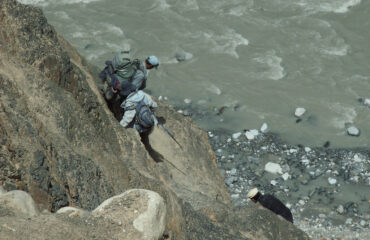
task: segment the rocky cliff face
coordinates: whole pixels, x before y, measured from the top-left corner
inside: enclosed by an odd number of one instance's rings
[[[304,233],[265,210],[253,209],[243,209],[233,210],[230,206],[229,194],[218,171],[214,156],[206,134],[195,125],[193,121],[178,114],[169,107],[161,103],[156,115],[164,119],[168,128],[174,133],[182,149],[160,129],[156,128],[148,138],[142,141],[135,130],[122,128],[114,116],[120,114],[107,106],[98,89],[97,69],[86,62],[47,22],[40,9],[20,4],[13,0],[0,0],[0,182],[8,191],[17,189],[29,192],[40,210],[46,209],[52,213],[65,206],[74,206],[90,210],[95,208],[106,199],[132,188],[148,189],[156,192],[164,199],[166,206],[166,220],[165,239],[287,239],[287,235],[294,239],[303,239],[308,238]],[[259,215],[257,219],[243,217],[249,215]],[[176,169],[173,165],[181,169],[183,173]]]

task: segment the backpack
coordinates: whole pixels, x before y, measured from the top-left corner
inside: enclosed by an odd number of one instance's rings
[[[135,120],[137,124],[146,129],[147,129],[151,128],[154,124],[154,115],[149,106],[144,103],[144,100],[143,100],[137,104],[135,109],[136,111],[136,118]]]
[[[141,71],[140,65],[140,61],[139,59],[135,59],[131,60],[130,58],[129,51],[121,51],[116,54],[112,60],[113,72],[117,76],[119,81],[122,82],[126,80],[130,82],[131,83],[132,82],[132,78],[138,69],[140,69]]]

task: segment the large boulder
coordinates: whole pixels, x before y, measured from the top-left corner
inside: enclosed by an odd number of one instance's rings
[[[13,213],[14,215],[18,215],[31,216],[31,217],[39,215],[39,212],[35,203],[31,196],[27,193],[23,191],[15,190],[0,195],[0,208],[4,211],[9,211]]]
[[[113,236],[119,239],[127,239],[157,240],[163,235],[165,228],[166,207],[163,199],[160,195],[152,191],[141,189],[133,189],[121,194],[113,197],[106,200],[93,211],[92,214],[97,217],[101,217],[117,224],[122,227],[116,232],[111,231]]]

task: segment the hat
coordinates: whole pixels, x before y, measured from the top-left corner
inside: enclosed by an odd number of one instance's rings
[[[158,67],[159,63],[159,61],[157,57],[155,56],[149,56],[146,60],[149,64],[156,68]]]
[[[259,192],[257,188],[254,188],[248,192],[247,197],[251,199],[252,198],[256,196],[258,192]]]

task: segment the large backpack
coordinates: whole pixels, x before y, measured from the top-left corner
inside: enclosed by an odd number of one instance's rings
[[[118,78],[119,81],[122,82],[126,80],[127,81],[132,82],[132,79],[137,70],[140,69],[140,60],[136,59],[130,59],[130,56],[128,51],[121,51],[116,54],[112,61],[112,64],[114,72]]]
[[[138,124],[145,129],[147,129],[151,128],[154,124],[154,115],[149,106],[144,103],[144,100],[143,100],[137,104],[135,109],[136,111],[136,118],[135,120],[137,124]]]

